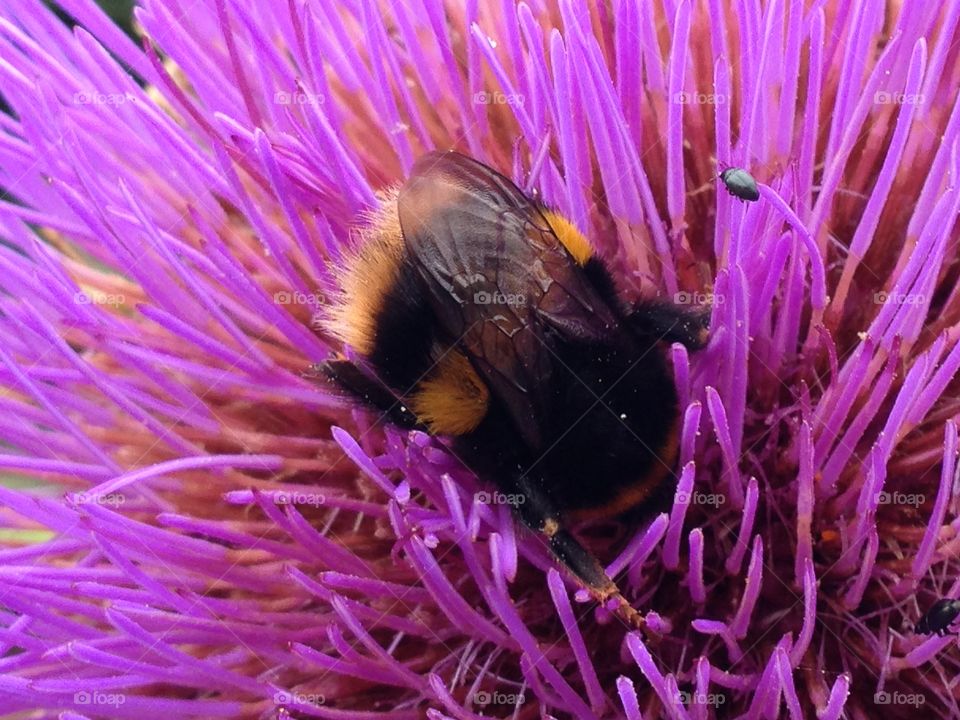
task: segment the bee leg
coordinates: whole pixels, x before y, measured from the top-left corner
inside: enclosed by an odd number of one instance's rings
[[[345,358],[339,356],[312,366],[305,375],[312,378],[325,378],[346,393],[369,407],[383,414],[391,423],[406,429],[424,429],[412,412],[405,407],[389,388],[366,374],[355,364]]]
[[[598,560],[570,533],[561,525],[561,517],[543,491],[531,479],[521,478],[515,482],[519,495],[524,500],[516,505],[516,509],[522,522],[545,537],[552,552],[595,600],[605,607],[611,599],[617,601],[616,614],[634,628],[650,636],[652,631],[647,627],[644,615],[629,604],[616,584],[608,575]]]
[[[633,328],[642,335],[671,343],[678,342],[691,350],[701,349],[706,345],[709,339],[710,306],[692,307],[683,307],[669,302],[654,300],[647,300],[639,303],[631,308],[628,314],[628,319]]]

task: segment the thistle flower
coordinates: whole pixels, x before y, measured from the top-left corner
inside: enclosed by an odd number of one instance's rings
[[[0,695],[5,710],[63,717],[576,718],[890,716],[959,716],[955,640],[916,636],[911,626],[934,599],[960,595],[955,489],[959,302],[957,263],[960,3],[667,2],[418,3],[144,2],[135,13],[145,46],[132,43],[88,0],[63,0],[71,29],[37,0],[8,0],[0,18],[0,92],[11,112],[0,115],[0,418],[3,542],[0,552]],[[454,146],[503,171],[570,217],[614,267],[625,292],[713,304],[711,345],[697,356],[671,351],[683,412],[678,493],[670,513],[639,524],[626,520],[581,528],[583,536],[665,637],[654,646],[584,600],[539,543],[430,437],[383,428],[304,378],[304,370],[339,347],[314,329],[356,222],[425,150]],[[716,174],[727,166],[744,167],[759,181],[760,202],[745,204],[726,193]]]

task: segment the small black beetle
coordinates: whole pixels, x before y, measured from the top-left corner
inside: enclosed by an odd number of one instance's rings
[[[728,168],[721,173],[720,177],[730,194],[741,199],[753,202],[758,200],[760,196],[756,181],[746,170],[739,168]]]
[[[922,634],[931,634],[935,633],[941,636],[947,635],[950,626],[960,613],[960,600],[946,599],[940,599],[933,604],[916,625],[915,632]]]

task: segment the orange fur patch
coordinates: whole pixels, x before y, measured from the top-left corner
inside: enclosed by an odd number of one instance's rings
[[[593,249],[586,238],[571,221],[555,212],[551,211],[545,211],[544,216],[560,241],[578,264],[583,267],[593,254]]]
[[[320,320],[320,326],[331,335],[363,355],[368,355],[373,351],[377,322],[389,291],[397,281],[404,252],[404,246],[397,208],[398,187],[385,192],[377,209],[367,214],[363,226],[358,230],[359,240],[356,251],[346,258],[338,275],[340,293],[324,318]]]
[[[489,402],[489,391],[465,356],[457,351],[452,350],[446,353],[426,379],[420,382],[408,400],[409,407],[421,422],[425,424],[433,434],[462,435],[475,429],[486,415]]]

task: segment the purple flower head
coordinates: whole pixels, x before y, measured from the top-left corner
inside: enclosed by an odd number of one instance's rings
[[[935,599],[959,596],[956,477],[960,306],[956,227],[960,198],[960,3],[773,2],[532,2],[144,0],[135,15],[143,45],[130,40],[89,0],[61,0],[66,23],[39,0],[6,0],[0,17],[0,294],[0,708],[60,718],[653,718],[958,717],[956,639],[915,635],[913,626]],[[681,406],[678,488],[669,514],[585,525],[577,530],[663,639],[651,643],[579,592],[538,538],[518,528],[510,509],[444,450],[442,439],[386,428],[305,376],[305,369],[343,348],[320,329],[357,226],[424,151],[454,147],[506,173],[568,217],[612,267],[624,294],[712,307],[711,344],[696,355],[675,344],[670,353]],[[729,167],[745,168],[759,183],[757,203],[729,195],[718,173]]]

